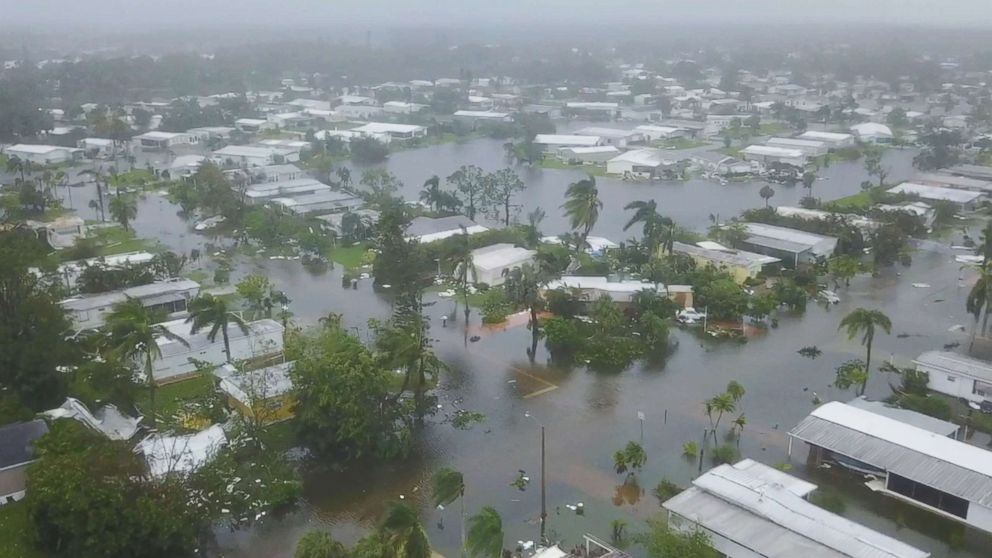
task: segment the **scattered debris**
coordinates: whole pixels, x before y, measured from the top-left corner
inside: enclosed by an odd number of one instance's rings
[[[798,350],[797,352],[804,357],[814,359],[821,355],[822,351],[816,346],[807,346]]]
[[[483,422],[486,418],[484,414],[477,412],[465,410],[457,410],[451,421],[453,427],[463,430],[467,430],[471,428],[471,426],[477,423]]]
[[[530,481],[530,479],[526,474],[524,470],[518,470],[518,477],[510,485],[514,487],[521,491],[525,490]]]
[[[950,332],[962,332],[966,331],[966,327],[961,324],[957,324],[952,326],[947,330]]]
[[[953,343],[948,343],[943,345],[943,350],[947,351],[951,350],[960,346],[960,342],[951,342]]]
[[[929,288],[932,286],[928,283],[912,283],[913,288]]]

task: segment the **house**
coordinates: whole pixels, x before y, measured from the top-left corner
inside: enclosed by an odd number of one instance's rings
[[[379,116],[385,112],[382,107],[365,105],[351,104],[346,104],[335,107],[334,112],[342,117],[346,120],[352,119],[363,120],[367,120]]]
[[[566,275],[547,284],[541,292],[545,292],[561,289],[578,291],[582,299],[588,302],[594,301],[605,295],[610,297],[615,304],[628,305],[633,302],[638,293],[645,291],[652,291],[658,294],[680,302],[687,307],[692,307],[692,287],[684,285],[667,285],[644,282],[638,279],[630,280],[604,276],[570,276]]]
[[[427,243],[445,239],[463,233],[471,235],[487,231],[488,229],[461,215],[437,218],[425,217],[418,217],[412,220],[405,231],[407,240],[414,239],[421,243]]]
[[[200,136],[194,133],[180,133],[157,131],[151,131],[134,136],[131,140],[133,146],[145,151],[160,150],[166,150],[185,145],[187,146],[199,144]]]
[[[988,401],[992,401],[992,364],[984,361],[956,353],[940,351],[928,351],[923,353],[913,361],[917,371],[928,373],[928,389],[979,404]]]
[[[227,445],[227,437],[220,425],[213,425],[204,430],[190,435],[173,436],[155,433],[140,441],[134,449],[135,453],[143,455],[146,461],[150,475],[156,478],[161,478],[173,473],[186,474],[194,472],[212,460],[220,450]]]
[[[104,325],[106,317],[112,312],[115,305],[130,300],[139,300],[145,308],[163,311],[171,317],[177,317],[186,313],[190,301],[198,296],[200,289],[199,283],[186,279],[172,279],[105,293],[80,295],[64,300],[59,303],[73,323],[74,329],[81,331],[100,328]]]
[[[208,126],[188,129],[186,133],[195,134],[200,137],[201,141],[206,142],[212,140],[229,140],[236,128],[224,126]]]
[[[654,148],[643,148],[625,152],[607,161],[607,174],[616,175],[631,178],[652,178],[675,177],[685,166],[685,162],[667,157],[667,152]]]
[[[111,269],[118,269],[133,265],[146,264],[154,259],[155,255],[148,252],[140,252],[136,251],[101,257],[67,262],[56,268],[55,274],[64,281],[66,289],[71,291],[75,289],[76,283],[81,274],[87,267],[96,265]],[[33,274],[40,275],[41,271],[36,268],[31,268]]]
[[[331,102],[327,101],[313,99],[299,98],[286,103],[287,106],[294,107],[302,110],[305,109],[312,109],[329,111],[332,107]]]
[[[661,504],[668,513],[668,526],[683,532],[701,531],[708,535],[710,544],[720,555],[735,558],[780,558],[801,556],[811,558],[928,558],[930,554],[819,507],[809,501],[809,496],[817,489],[816,485],[750,459],[746,459],[733,465],[723,464],[694,479],[691,487]]]
[[[905,182],[887,191],[893,194],[905,194],[918,197],[923,200],[935,202],[947,202],[955,205],[961,211],[973,211],[985,197],[984,193],[957,189],[946,188],[909,182]]]
[[[766,267],[773,266],[781,262],[778,258],[741,250],[733,250],[714,242],[704,241],[694,245],[678,242],[674,242],[672,246],[673,253],[685,255],[692,259],[699,268],[711,266],[730,274],[738,284],[744,284],[747,280],[756,278]]]
[[[186,178],[195,174],[206,160],[206,157],[199,155],[184,155],[175,158],[165,170],[169,173],[169,178],[173,179],[180,178]]]
[[[748,161],[756,161],[766,166],[773,163],[779,163],[786,164],[802,168],[807,164],[806,154],[802,150],[762,145],[751,145],[741,151],[742,158]]]
[[[277,124],[266,119],[244,118],[240,118],[234,121],[235,128],[242,132],[251,134],[267,130],[273,130],[277,128]]]
[[[211,157],[216,164],[241,167],[259,167],[290,162],[295,162],[299,160],[299,151],[291,148],[243,145],[230,145],[214,151]]]
[[[942,436],[954,439],[964,439],[964,433],[960,425],[914,411],[893,406],[883,401],[870,400],[863,396],[859,396],[847,402],[847,405],[858,408],[927,430]]]
[[[371,122],[362,126],[353,129],[352,131],[362,134],[369,137],[375,137],[381,135],[388,135],[391,139],[398,140],[409,140],[417,138],[426,137],[427,133],[427,127],[415,125],[388,123]]]
[[[932,229],[936,219],[936,210],[930,205],[916,200],[915,202],[905,202],[901,204],[877,204],[871,209],[884,212],[904,212],[919,217],[928,230]]]
[[[505,283],[505,273],[511,270],[533,262],[536,251],[523,248],[507,243],[501,243],[476,249],[471,252],[472,260],[476,273],[475,282],[495,286]]]
[[[412,114],[420,112],[428,108],[427,105],[397,101],[389,101],[383,104],[383,109],[385,112],[397,114]]]
[[[983,180],[992,180],[992,167],[972,164],[960,164],[942,170],[942,171],[956,176],[960,176]]]
[[[574,135],[598,137],[607,145],[612,145],[621,149],[625,148],[630,144],[644,141],[643,133],[633,130],[625,130],[602,127],[585,127],[574,132]]]
[[[262,139],[254,144],[262,147],[277,148],[291,150],[295,152],[294,159],[298,160],[303,151],[309,150],[313,147],[310,142],[301,140],[283,139]]]
[[[179,319],[159,324],[177,338],[186,342],[164,336],[157,337],[157,343],[162,357],[154,360],[152,374],[157,385],[186,379],[199,373],[196,361],[211,366],[218,366],[227,362],[227,358],[223,340],[219,333],[212,342],[208,337],[209,329],[193,333],[192,324],[183,319]],[[237,325],[229,324],[228,333],[232,361],[258,358],[279,353],[283,350],[283,340],[284,326],[269,318],[246,323],[247,331],[242,331]]]
[[[864,231],[868,231],[876,229],[881,225],[877,221],[854,214],[834,213],[826,211],[799,207],[785,206],[776,206],[774,210],[776,214],[786,217],[794,217],[805,221],[828,220],[833,219],[842,220]]]
[[[21,500],[25,496],[27,476],[27,469],[37,458],[33,445],[40,438],[48,433],[48,425],[42,420],[38,419],[28,422],[13,423],[0,427],[0,506],[12,502]]]
[[[85,404],[77,399],[69,397],[61,406],[44,412],[44,416],[50,419],[72,419],[78,421],[92,430],[101,433],[110,440],[125,441],[130,440],[137,432],[143,417],[132,418],[120,412],[115,405],[109,404],[105,405],[92,414]]]
[[[611,119],[619,109],[619,104],[615,102],[577,102],[567,102],[565,105],[565,111],[570,114],[578,116],[586,116],[599,119]]]
[[[797,137],[797,139],[818,141],[827,144],[832,149],[837,149],[854,146],[855,142],[854,135],[846,133],[827,132],[821,131],[807,131]]]
[[[588,254],[596,256],[604,255],[609,250],[615,249],[620,246],[611,240],[603,237],[593,236],[586,237],[586,246],[585,250]],[[540,239],[541,243],[560,245],[564,243],[562,237],[556,236],[545,236]]]
[[[737,176],[750,174],[756,170],[752,163],[729,156],[717,151],[703,151],[694,153],[690,156],[690,160],[707,172],[726,177],[729,176]]]
[[[276,182],[264,182],[247,186],[244,193],[246,202],[252,205],[258,205],[271,201],[276,198],[291,198],[332,191],[331,187],[311,178],[299,178],[299,179]]]
[[[713,137],[721,135],[723,132],[732,126],[734,121],[736,121],[743,126],[748,116],[739,114],[723,115],[716,115],[712,114],[706,116],[706,122],[703,131],[703,135],[707,137]]]
[[[838,242],[837,238],[811,233],[789,228],[757,223],[742,223],[747,235],[742,243],[745,248],[755,252],[780,258],[786,263],[795,267],[802,263],[812,263],[821,258],[829,258],[833,253]]]
[[[283,113],[268,114],[265,119],[275,124],[277,128],[284,130],[305,130],[309,128],[313,120],[312,116],[304,112],[285,112]]]
[[[292,418],[295,414],[296,397],[293,391],[293,384],[290,373],[296,361],[290,361],[258,369],[241,371],[231,364],[225,364],[214,373],[219,379],[218,389],[227,396],[228,405],[244,417],[249,417],[267,424],[278,422]]]
[[[992,180],[985,180],[939,172],[932,173],[919,173],[913,180],[914,183],[973,191],[988,194],[992,193]]]
[[[883,124],[872,122],[866,122],[851,126],[850,130],[856,136],[858,140],[864,143],[879,144],[887,144],[892,142],[894,136],[890,128]]]
[[[789,456],[795,440],[804,442],[809,446],[808,465],[814,468],[826,463],[852,471],[871,490],[916,506],[940,516],[992,533],[992,452],[954,439],[943,434],[839,402],[830,402],[819,407],[789,432]]]
[[[82,150],[85,156],[92,158],[106,158],[112,156],[115,151],[115,144],[114,140],[102,138],[96,138],[89,137],[78,140],[76,147]]]
[[[32,220],[26,221],[25,225],[31,228],[55,250],[60,250],[74,246],[79,239],[85,236],[88,228],[83,219],[76,215],[64,215],[50,221],[36,221]]]
[[[53,165],[71,162],[78,160],[82,157],[83,153],[81,149],[50,145],[20,144],[8,146],[4,152],[6,156],[11,158],[15,157],[23,162],[28,162],[38,165]]]
[[[333,191],[329,189],[308,194],[286,197],[271,198],[271,203],[278,206],[296,215],[304,215],[334,212],[343,212],[360,208],[364,205],[364,200],[343,191]]]
[[[292,164],[283,164],[279,165],[269,165],[247,169],[238,169],[225,171],[225,174],[232,178],[238,174],[245,174],[251,184],[270,182],[283,182],[305,178],[307,177],[307,172]]]
[[[602,164],[615,157],[621,153],[619,149],[611,145],[606,146],[584,147],[566,147],[560,148],[557,152],[558,159],[570,164]]]
[[[793,138],[772,137],[764,143],[765,145],[775,147],[798,150],[804,153],[808,157],[816,157],[826,155],[829,150],[829,146],[824,142],[816,140]]]
[[[510,114],[506,112],[500,112],[489,110],[484,111],[472,110],[458,110],[453,115],[453,120],[464,122],[475,127],[482,123],[492,122],[501,123],[511,122],[512,118]]]
[[[537,134],[532,143],[543,146],[546,153],[556,153],[560,148],[569,147],[591,147],[604,145],[605,141],[601,138],[594,136],[573,135],[559,134]]]
[[[657,141],[670,140],[687,136],[687,132],[684,128],[655,125],[641,125],[634,128],[634,131],[639,132],[648,141]]]

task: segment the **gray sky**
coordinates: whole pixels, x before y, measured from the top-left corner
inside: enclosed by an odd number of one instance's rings
[[[112,32],[115,25],[125,24],[149,28],[167,26],[222,27],[230,23],[253,23],[259,25],[331,25],[349,23],[371,25],[421,25],[486,27],[522,23],[615,23],[630,22],[642,25],[656,21],[660,24],[694,21],[715,23],[784,21],[800,23],[875,22],[992,28],[992,0],[556,0],[22,0],[1,1],[4,24],[38,26],[57,24],[101,25]]]

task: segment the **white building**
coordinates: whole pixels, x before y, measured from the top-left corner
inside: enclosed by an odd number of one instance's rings
[[[95,329],[103,326],[107,317],[113,310],[115,305],[133,299],[139,300],[144,307],[153,310],[165,312],[171,319],[186,314],[189,302],[200,293],[200,284],[186,279],[175,279],[155,282],[148,284],[105,293],[80,295],[64,300],[59,303],[73,323],[73,327],[79,331]]]
[[[663,169],[677,169],[679,161],[668,158],[666,152],[655,148],[643,148],[625,152],[608,161],[606,170],[608,174],[627,177],[644,178],[657,178]]]
[[[219,165],[229,165],[239,167],[259,167],[298,161],[300,153],[292,148],[257,146],[229,145],[213,152],[212,159]]]
[[[209,365],[218,366],[227,362],[223,339],[219,332],[214,341],[208,339],[209,328],[192,334],[192,324],[183,319],[179,319],[160,324],[175,336],[185,340],[186,344],[164,336],[156,338],[162,357],[153,361],[153,377],[156,383],[161,384],[185,379],[197,373],[197,367],[194,361],[203,362]],[[283,339],[284,327],[276,321],[269,319],[246,323],[248,331],[244,333],[235,323],[229,323],[228,330],[232,360],[236,361],[276,354],[283,350]]]
[[[628,304],[632,303],[637,294],[643,291],[652,291],[664,296],[671,298],[684,295],[688,292],[691,297],[692,287],[684,285],[667,285],[643,282],[639,280],[628,280],[614,279],[604,276],[564,276],[547,284],[543,290],[548,291],[560,289],[579,291],[583,300],[591,302],[600,298],[605,295],[610,297],[614,303],[623,304]]]
[[[807,131],[798,136],[798,139],[818,141],[825,143],[832,149],[836,149],[853,146],[855,143],[855,138],[852,134],[831,132],[815,131]]]
[[[104,138],[95,138],[89,137],[81,139],[77,142],[77,148],[81,149],[86,156],[93,158],[105,158],[114,154],[115,150],[115,143],[113,140]]]
[[[838,242],[837,238],[807,232],[789,228],[759,223],[742,223],[748,236],[742,243],[745,248],[755,252],[780,258],[785,262],[792,263],[795,267],[800,263],[811,263],[820,258],[829,258],[833,253]]]
[[[143,455],[147,463],[151,476],[161,478],[173,473],[180,474],[188,474],[194,472],[212,460],[220,450],[227,445],[227,438],[220,425],[213,425],[206,429],[191,435],[173,436],[155,433],[140,441],[134,449],[135,453]]]
[[[487,231],[488,229],[461,215],[440,218],[418,217],[412,220],[405,231],[406,238],[416,240],[421,243],[427,243],[445,239],[463,233],[471,235]]]
[[[893,133],[889,127],[883,124],[872,122],[867,122],[854,125],[850,129],[860,142],[878,144],[884,144],[891,143],[894,137]]]
[[[362,126],[353,129],[352,131],[370,137],[376,137],[382,135],[386,135],[395,140],[408,140],[416,138],[424,137],[428,134],[426,127],[418,125],[399,124],[391,123],[371,122]]]
[[[263,182],[247,186],[245,190],[245,196],[247,203],[254,205],[263,204],[277,198],[291,198],[332,191],[331,187],[311,178],[301,178],[297,179],[275,182]]]
[[[916,196],[924,200],[935,201],[945,201],[953,204],[963,211],[974,210],[978,204],[986,196],[981,192],[977,192],[906,182],[888,190],[889,193],[898,194],[906,194]]]
[[[992,400],[992,363],[955,353],[939,351],[926,351],[913,361],[917,370],[927,373],[929,378],[928,389],[979,404]]]
[[[512,119],[510,114],[506,112],[501,112],[489,110],[479,111],[481,110],[458,110],[453,115],[454,120],[461,121],[475,125],[484,122],[510,122]]]
[[[919,217],[923,222],[925,226],[928,230],[932,229],[936,219],[936,210],[930,205],[919,201],[914,202],[907,202],[895,205],[891,204],[878,204],[872,207],[872,209],[884,212],[904,212]]]
[[[626,130],[603,127],[586,127],[574,132],[575,135],[584,136],[591,136],[600,138],[605,144],[615,146],[621,149],[626,148],[629,144],[639,142],[644,140],[644,136],[641,132],[634,130]]]
[[[686,136],[686,130],[682,128],[666,126],[650,125],[641,125],[634,128],[634,130],[642,134],[646,140],[651,141],[668,140]]]
[[[865,231],[876,229],[880,225],[877,221],[860,216],[856,214],[836,213],[820,210],[789,206],[777,206],[772,209],[779,215],[786,217],[793,217],[807,221],[824,220],[828,220],[832,218],[842,220]]]
[[[806,154],[797,149],[792,149],[762,145],[751,145],[741,151],[741,154],[744,159],[750,161],[756,161],[766,166],[773,163],[780,163],[787,164],[798,167],[805,167],[807,161]]]
[[[271,199],[271,203],[281,207],[287,211],[296,215],[304,215],[335,212],[343,212],[360,208],[365,204],[362,199],[343,191],[320,190],[314,193],[289,197],[278,197]]]
[[[183,145],[198,145],[201,137],[195,133],[178,133],[158,131],[150,131],[143,134],[134,136],[131,141],[133,146],[142,150],[164,150]]]
[[[817,140],[791,138],[773,137],[766,141],[767,146],[798,150],[804,153],[808,157],[816,157],[826,155],[829,150],[829,146],[824,142]]]
[[[606,146],[582,147],[566,147],[560,148],[557,152],[557,157],[563,161],[572,164],[602,164],[617,156],[621,153],[619,149],[611,145]]]
[[[109,404],[102,406],[94,413],[82,402],[77,399],[70,397],[60,406],[41,413],[49,419],[71,419],[76,420],[91,429],[102,434],[111,440],[124,441],[130,440],[136,433],[143,417],[130,417],[119,411],[115,405]]]
[[[705,127],[703,130],[703,135],[709,137],[718,136],[733,125],[733,123],[736,119],[743,127],[748,116],[740,114],[733,114],[731,115],[707,115]]]
[[[24,162],[29,162],[38,165],[51,165],[65,163],[80,159],[84,152],[80,149],[49,145],[21,144],[18,144],[7,147],[4,153],[7,157],[15,157]]]
[[[383,104],[383,109],[385,112],[397,114],[411,114],[420,112],[426,109],[428,105],[397,101],[389,101]]]
[[[978,179],[962,176],[958,176],[941,172],[935,172],[933,173],[920,173],[912,180],[916,183],[928,185],[974,191],[988,194],[992,193],[992,181]]]
[[[819,407],[789,432],[789,455],[795,440],[805,442],[810,448],[809,464],[814,467],[826,462],[851,471],[859,478],[868,480],[864,483],[870,490],[925,509],[941,517],[956,521],[992,533],[992,452],[954,439],[943,434],[839,402],[830,402]]]
[[[930,554],[816,506],[806,499],[818,486],[747,458],[733,465],[721,465],[696,478],[691,487],[662,504],[668,512],[668,526],[685,533],[701,530],[709,536],[711,546],[721,555],[731,558],[913,558],[928,558]]]
[[[537,252],[506,243],[502,243],[476,249],[471,252],[473,265],[476,271],[476,282],[496,286],[503,284],[505,280],[504,273],[532,262]]]
[[[384,113],[383,107],[353,104],[343,104],[334,109],[335,113],[342,116],[346,119],[368,120]]]
[[[27,226],[34,230],[55,250],[60,250],[74,246],[77,241],[86,235],[88,228],[83,219],[76,215],[70,214],[61,216],[51,221],[37,221],[31,220],[24,222]]]
[[[234,121],[235,128],[245,133],[255,133],[266,130],[273,130],[277,128],[277,123],[265,119],[245,118],[241,118]]]
[[[559,149],[565,147],[590,147],[604,145],[605,141],[601,138],[596,136],[580,135],[554,134],[537,134],[532,143],[543,146],[546,152],[554,153]]]

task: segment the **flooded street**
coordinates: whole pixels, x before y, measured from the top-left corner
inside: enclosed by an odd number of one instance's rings
[[[451,311],[452,300],[441,300],[429,309],[438,354],[452,369],[441,378],[439,412],[421,433],[413,456],[401,463],[379,466],[358,465],[345,472],[314,471],[306,475],[305,502],[297,511],[249,531],[219,535],[225,556],[240,558],[280,558],[292,556],[296,540],[311,527],[326,527],[343,542],[353,542],[399,498],[418,503],[434,547],[445,556],[458,555],[459,520],[456,507],[440,513],[428,504],[430,475],[442,465],[464,472],[468,514],[490,504],[502,514],[508,545],[537,539],[540,508],[540,428],[547,431],[548,534],[574,545],[584,531],[608,538],[611,519],[622,518],[634,532],[661,510],[652,489],[663,477],[686,487],[698,470],[681,456],[684,442],[701,440],[707,422],[701,401],[721,392],[731,379],[748,389],[742,403],[748,422],[739,445],[742,455],[773,465],[788,461],[786,432],[813,409],[814,392],[824,401],[852,399],[853,394],[830,387],[837,364],[863,355],[863,348],[836,330],[842,315],[859,306],[879,308],[893,320],[893,334],[877,336],[874,351],[879,362],[890,357],[905,366],[921,352],[953,342],[967,343],[967,332],[949,332],[951,325],[972,323],[963,306],[968,287],[959,283],[961,272],[949,252],[917,250],[911,267],[894,267],[879,278],[860,276],[838,291],[842,302],[829,308],[811,302],[805,315],[780,314],[780,326],[743,344],[700,339],[690,331],[673,329],[674,350],[664,363],[634,367],[616,375],[552,367],[542,346],[534,366],[527,361],[530,333],[523,325],[502,332],[483,329],[475,312],[468,333],[482,338],[466,346],[464,324],[459,320],[441,329],[440,315]],[[720,184],[699,179],[676,183],[634,183],[597,178],[604,208],[594,233],[618,241],[626,238],[624,205],[634,200],[656,199],[661,212],[687,227],[704,233],[711,213],[726,219],[764,203],[757,193],[763,182]],[[321,274],[309,273],[296,261],[241,258],[231,281],[251,272],[263,273],[290,296],[296,321],[307,325],[331,311],[345,314],[347,325],[361,330],[368,318],[388,316],[389,304],[364,280],[356,291],[342,289],[340,266]],[[844,492],[847,517],[941,556],[984,557],[990,539],[969,531],[964,550],[952,552],[939,537],[948,526],[930,515],[917,522],[915,510],[874,495],[851,478],[838,479],[805,469],[805,447],[797,443],[791,460],[794,474],[815,480],[824,492]],[[488,171],[505,166],[501,140],[477,140],[462,144],[446,144],[393,154],[385,166],[405,183],[404,196],[414,200],[424,180],[434,174],[444,177],[463,164],[475,164]],[[156,239],[177,251],[204,250],[208,240],[194,233],[164,198],[151,193],[141,203],[135,227],[139,236]],[[523,213],[540,206],[549,213],[542,227],[545,234],[565,233],[567,226],[558,208],[568,185],[583,176],[577,171],[520,168],[527,190],[520,197]],[[641,491],[617,492],[623,478],[613,473],[613,452],[641,436],[638,412],[644,412],[643,441],[649,460],[639,476]],[[858,192],[866,177],[861,161],[832,163],[815,186],[814,195],[829,200]],[[911,177],[913,150],[889,150],[883,159],[893,183]],[[487,419],[464,431],[445,422],[457,408],[483,413]],[[866,394],[884,399],[898,379],[874,373]],[[774,205],[797,205],[804,188],[775,186]],[[91,186],[71,190],[82,217],[95,217],[84,201],[94,195]],[[814,344],[823,352],[815,361],[798,355],[797,349]],[[523,492],[511,486],[521,469],[532,480]],[[564,506],[583,502],[586,514],[579,516]],[[913,288],[912,283],[929,283],[929,288]]]

